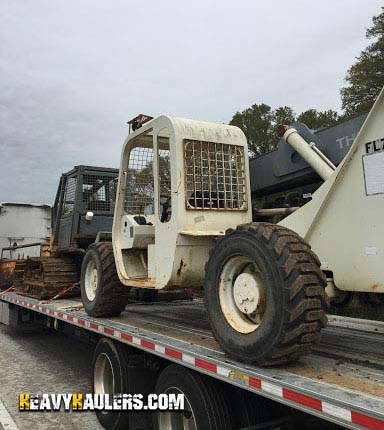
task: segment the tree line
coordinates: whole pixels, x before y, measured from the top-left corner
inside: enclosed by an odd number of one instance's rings
[[[372,40],[368,47],[362,51],[348,71],[345,80],[347,85],[340,90],[342,106],[342,113],[340,114],[332,109],[321,111],[310,109],[296,115],[292,108],[284,106],[273,109],[264,103],[254,104],[241,112],[236,112],[229,124],[241,127],[247,137],[251,155],[258,156],[275,149],[279,140],[276,128],[278,124],[289,124],[295,121],[304,122],[310,129],[317,129],[332,126],[347,120],[356,115],[370,110],[381,89],[384,85],[384,6],[381,13],[372,19],[372,26],[366,30],[366,38]]]

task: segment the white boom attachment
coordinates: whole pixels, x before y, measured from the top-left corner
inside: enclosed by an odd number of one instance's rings
[[[335,171],[331,172],[332,166],[326,166],[327,161],[319,157],[315,160],[308,145],[295,130],[289,129],[284,131],[284,137],[315,169],[326,180],[313,195],[312,200],[278,223],[295,231],[309,243],[322,262],[322,269],[333,273],[333,278],[336,286],[339,290],[384,293],[384,272],[383,268],[384,246],[384,225],[383,221],[384,209],[384,90],[382,90],[378,98],[348,153]]]
[[[290,145],[291,145],[296,152],[300,154],[303,159],[318,173],[321,178],[325,180],[332,175],[333,171],[336,170],[336,166],[317,148],[314,142],[307,143],[300,135],[294,127],[289,128],[284,126],[279,130],[283,133],[282,135],[283,139]]]

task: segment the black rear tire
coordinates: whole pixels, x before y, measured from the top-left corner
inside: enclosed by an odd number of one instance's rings
[[[327,323],[326,312],[329,305],[329,299],[325,292],[326,279],[320,268],[320,262],[307,243],[294,232],[282,226],[266,223],[251,223],[238,226],[236,230],[228,230],[224,238],[220,240],[212,250],[206,267],[205,290],[205,302],[213,334],[225,352],[238,359],[260,365],[274,365],[292,361],[309,352],[313,344],[319,341],[321,328]],[[261,277],[265,292],[263,318],[255,330],[245,333],[235,329],[224,314],[219,294],[219,288],[223,268],[228,261],[237,256],[244,257],[257,266]],[[234,279],[230,281],[233,290]]]
[[[129,348],[122,344],[106,338],[101,338],[96,346],[93,357],[93,370],[92,383],[93,391],[97,394],[132,394],[139,393],[145,396],[153,392],[156,379],[156,375],[148,369],[144,367],[144,356],[132,353]],[[151,429],[151,413],[143,411],[109,411],[96,411],[97,418],[103,427],[109,430],[129,430],[129,428],[137,428],[138,423],[142,429]],[[104,389],[103,383],[110,373],[113,379],[113,383],[114,393],[111,393]],[[105,369],[112,371],[108,374]]]
[[[188,369],[181,366],[172,364],[164,369],[160,375],[156,384],[155,391],[158,394],[168,393],[170,389],[184,394],[185,398],[185,408],[184,412],[173,412],[174,416],[178,415],[178,419],[183,418],[183,413],[186,420],[195,419],[196,429],[215,430],[229,430],[233,428],[231,418],[231,414],[223,390],[223,386],[220,382],[194,371]],[[160,420],[165,420],[170,419],[170,412],[155,412],[153,415],[153,426],[154,430],[166,428],[172,428],[168,420],[167,427],[160,425]],[[187,401],[192,411],[187,411]],[[176,426],[174,428],[180,428]]]
[[[287,415],[291,409],[277,402],[250,392],[235,386],[224,383],[227,399],[231,407],[231,412],[233,419],[233,429],[251,429],[256,428],[270,429],[285,428],[284,424],[291,418]]]
[[[112,245],[110,242],[101,242],[96,244],[92,244],[87,250],[82,263],[81,274],[81,295],[84,307],[87,313],[92,316],[97,317],[118,316],[124,310],[129,298],[129,288],[121,284],[116,269]],[[92,295],[87,290],[86,281],[86,276],[87,268],[91,265],[95,269],[97,281]]]

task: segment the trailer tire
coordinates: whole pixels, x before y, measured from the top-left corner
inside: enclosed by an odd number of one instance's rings
[[[195,424],[193,428],[209,430],[229,430],[233,428],[232,425],[231,414],[223,390],[223,386],[220,382],[194,371],[188,369],[181,366],[172,364],[165,368],[160,375],[157,381],[155,389],[156,394],[180,393],[184,394],[184,411],[182,415],[178,412],[157,412],[153,413],[153,426],[154,430],[159,430],[177,428],[190,428],[190,427],[181,426],[180,422],[176,423],[171,421],[172,416],[174,420],[194,420]],[[172,423],[176,426],[172,428]]]
[[[313,344],[319,341],[321,328],[327,324],[326,311],[329,305],[329,299],[325,291],[326,279],[320,268],[320,261],[303,239],[294,232],[284,227],[268,223],[250,223],[238,226],[236,230],[230,229],[211,251],[210,257],[206,266],[205,289],[205,302],[213,334],[225,352],[243,361],[255,363],[259,365],[275,365],[292,361],[309,352]]]
[[[226,384],[226,391],[234,420],[233,427],[237,429],[259,428],[267,428],[266,423],[273,423],[277,425],[287,420],[287,407],[277,402],[253,393],[247,391],[241,388]],[[268,428],[276,428],[273,426],[268,426]]]
[[[145,396],[153,391],[156,378],[149,369],[146,369],[143,364],[143,355],[131,354],[129,349],[125,345],[118,343],[106,338],[101,338],[96,346],[93,357],[93,370],[92,385],[94,394],[112,394],[111,384],[114,388],[113,393],[118,394],[124,393],[131,394],[139,393]],[[135,424],[140,423],[142,429],[147,429],[151,428],[151,416],[150,412],[140,411],[98,411],[97,409],[96,414],[99,421],[103,427],[109,430],[129,430],[129,428],[136,428]]]
[[[93,317],[97,317],[118,316],[124,310],[129,298],[129,287],[122,285],[117,274],[114,256],[111,242],[101,242],[96,244],[92,244],[87,250],[82,263],[80,285],[81,283],[81,296],[86,312]]]

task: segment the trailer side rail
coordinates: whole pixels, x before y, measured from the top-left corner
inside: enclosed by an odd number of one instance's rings
[[[90,317],[83,311],[78,308],[60,308],[55,303],[45,304],[41,303],[37,300],[20,296],[13,292],[0,293],[0,300],[25,308],[129,345],[208,375],[308,413],[349,428],[375,430],[384,429],[384,398],[366,394],[357,390],[353,390],[293,374],[283,368],[261,368],[235,361],[227,357],[221,352],[188,341],[184,341],[144,329],[133,324],[122,323],[120,318],[108,319],[98,319]]]

